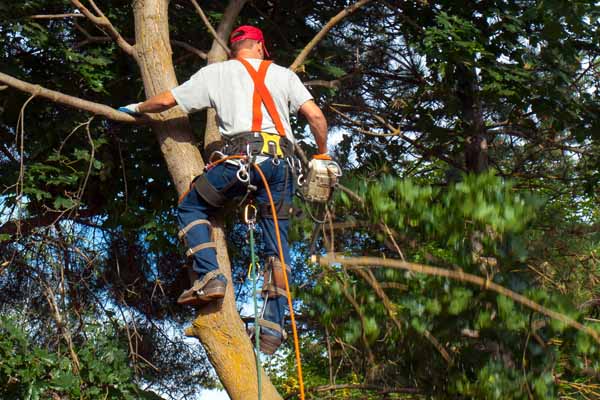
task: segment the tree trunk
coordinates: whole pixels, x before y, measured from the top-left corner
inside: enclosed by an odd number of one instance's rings
[[[485,130],[484,121],[482,113],[481,101],[479,97],[477,81],[477,76],[474,68],[463,65],[457,65],[456,70],[457,94],[461,101],[464,125],[464,133],[466,141],[465,150],[465,164],[467,171],[478,173],[484,172],[488,167],[488,139]]]
[[[245,400],[257,397],[256,363],[252,346],[236,308],[230,264],[224,232],[220,226],[216,226],[214,230],[220,268],[229,281],[225,299],[217,304],[212,304],[202,308],[192,327],[187,329],[186,333],[195,335],[203,345],[216,372],[232,400]],[[146,95],[150,96],[175,87],[177,83],[172,61],[172,56],[169,38],[168,11],[168,0],[138,0],[133,3],[136,31],[135,57],[140,67]],[[176,108],[162,114],[164,121],[153,124],[153,129],[158,138],[165,161],[178,193],[182,194],[188,189],[191,178],[201,172],[204,165],[200,153],[194,143],[194,139],[188,118],[180,109]],[[219,31],[221,35],[229,30],[245,1],[232,0],[223,19],[228,23],[221,24]],[[263,370],[263,400],[281,399]],[[213,116],[213,126],[207,133],[208,144],[218,138]]]
[[[149,97],[177,86],[177,82],[172,60],[172,53],[169,37],[168,12],[168,0],[139,0],[134,3],[135,33],[136,37],[135,56],[140,69],[146,95]],[[178,193],[183,193],[188,189],[191,178],[201,173],[204,165],[200,153],[194,143],[194,138],[188,118],[182,110],[177,107],[162,114],[163,122],[153,123],[153,129],[159,142],[161,150]]]

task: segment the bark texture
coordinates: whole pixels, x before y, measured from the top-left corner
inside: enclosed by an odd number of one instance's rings
[[[223,301],[201,308],[198,316],[191,327],[186,330],[187,334],[198,338],[203,345],[215,370],[227,392],[232,400],[244,400],[257,398],[256,364],[252,346],[236,308],[231,271],[225,235],[220,223],[213,221],[215,238],[220,268],[228,280],[227,292]],[[147,97],[175,87],[177,83],[173,66],[168,27],[168,0],[136,0],[134,4],[136,34],[135,57],[138,61]],[[163,120],[152,123],[153,129],[159,141],[162,153],[179,194],[187,190],[192,177],[201,173],[204,165],[199,151],[196,146],[188,118],[178,107],[160,115]],[[238,14],[246,0],[232,0],[226,10],[218,31],[221,37],[227,37]],[[220,140],[213,112],[209,114],[209,122],[205,138],[205,145]],[[281,399],[263,370],[263,400]],[[226,60],[226,52],[216,42],[209,54],[209,62]]]
[[[169,37],[168,10],[168,0],[138,0],[133,3],[134,10],[136,42],[134,56],[138,63],[140,69],[146,95],[149,97],[177,86],[177,81],[172,61],[172,53]],[[160,121],[153,122],[152,126],[159,142],[162,153],[178,193],[181,194],[187,190],[192,177],[200,174],[204,165],[200,153],[195,145],[195,139],[187,116],[180,108],[176,107],[160,115]]]

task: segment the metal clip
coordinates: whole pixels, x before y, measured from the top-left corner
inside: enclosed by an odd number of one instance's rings
[[[239,163],[239,168],[236,174],[237,179],[241,182],[244,183],[248,183],[250,179],[249,172],[248,174],[247,166],[242,162]]]

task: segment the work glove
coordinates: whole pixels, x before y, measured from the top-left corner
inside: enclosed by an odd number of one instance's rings
[[[323,153],[314,155],[308,166],[310,171],[310,169],[317,171],[322,170],[326,170],[330,173],[337,177],[342,177],[342,171],[338,163],[331,158],[327,153]]]
[[[141,114],[139,110],[139,105],[142,103],[133,103],[135,104],[130,104],[125,106],[119,107],[118,110],[119,111],[129,114],[133,116],[140,116]]]

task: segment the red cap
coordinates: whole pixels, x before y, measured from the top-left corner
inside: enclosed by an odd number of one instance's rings
[[[265,53],[268,58],[269,54],[266,48],[263,33],[260,29],[253,26],[248,25],[244,25],[238,27],[231,33],[229,41],[231,45],[236,42],[241,40],[250,39],[255,40],[263,44],[263,48]]]

